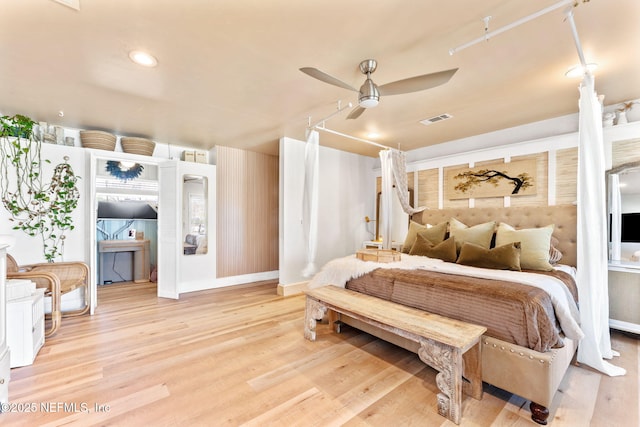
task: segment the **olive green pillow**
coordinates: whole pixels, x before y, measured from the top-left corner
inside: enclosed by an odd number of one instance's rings
[[[501,246],[496,247],[491,249],[487,249],[475,244],[466,242],[462,246],[457,261],[458,264],[490,269],[511,270],[521,271],[520,260],[521,247],[519,242],[514,242]]]
[[[409,254],[412,247],[416,240],[417,233],[422,233],[428,240],[434,244],[437,244],[443,241],[447,230],[448,223],[446,222],[441,223],[434,226],[422,225],[414,221],[410,221],[409,229],[402,248],[402,252]]]
[[[475,244],[487,249],[490,248],[495,228],[495,222],[493,221],[469,227],[455,218],[452,218],[449,223],[450,233],[455,239],[458,252],[466,241],[467,242]]]
[[[522,269],[549,271],[553,269],[549,261],[550,259],[551,236],[554,229],[554,225],[550,225],[543,227],[517,230],[505,223],[500,223],[496,233],[496,246],[500,246],[512,242],[521,242],[521,256],[520,263]]]
[[[413,255],[427,256],[425,257],[440,259],[446,262],[456,262],[457,254],[455,242],[454,238],[449,238],[435,245],[421,233],[418,233],[416,240],[408,254]]]

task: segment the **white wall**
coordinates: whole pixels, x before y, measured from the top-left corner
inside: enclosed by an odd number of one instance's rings
[[[3,206],[0,210],[0,234],[10,234],[16,238],[16,244],[7,251],[13,256],[19,264],[25,264],[41,262],[45,262],[41,236],[31,237],[20,230],[12,230],[13,224],[10,220],[11,216]],[[77,208],[72,215],[75,229],[65,233],[64,261],[79,260],[85,260],[86,254],[85,249],[85,229],[84,224],[85,220],[84,213],[87,207],[84,186],[84,178],[77,181],[77,186],[80,190],[80,197]],[[45,182],[49,181],[56,165],[63,162],[65,155],[69,157],[69,162],[76,176],[86,178],[84,150],[80,148],[67,147],[49,144],[42,144],[42,160],[43,178]],[[46,164],[45,159],[51,160]]]
[[[319,202],[318,247],[316,264],[319,268],[331,259],[354,253],[364,242],[372,237],[366,230],[365,215],[375,219],[375,177],[373,170],[375,159],[321,146],[319,160]],[[304,238],[302,223],[303,189],[304,181],[304,154],[305,142],[285,137],[280,140],[280,246],[279,262],[280,284],[284,286],[303,282],[309,279],[303,276],[302,271],[306,265],[307,244]]]

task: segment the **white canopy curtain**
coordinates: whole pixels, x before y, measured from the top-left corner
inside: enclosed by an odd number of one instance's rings
[[[615,355],[611,348],[609,329],[609,313],[607,251],[607,221],[605,187],[605,159],[602,124],[602,110],[595,91],[593,76],[587,72],[580,86],[579,117],[578,190],[578,258],[577,281],[579,290],[581,327],[585,335],[578,347],[578,361],[611,376],[625,375],[626,371],[604,360],[610,359]]]
[[[401,151],[390,149],[379,151],[381,161],[382,179],[381,189],[382,193],[381,202],[381,210],[385,213],[382,218],[381,226],[383,241],[383,249],[391,249],[392,206],[393,188],[395,183],[395,192],[399,200],[404,211],[409,215],[423,211],[425,207],[414,208],[410,206],[408,196],[408,191],[406,167],[406,155]]]
[[[302,212],[303,226],[303,234],[307,242],[307,264],[302,273],[304,277],[311,277],[316,273],[317,269],[315,262],[317,253],[318,231],[318,194],[319,184],[318,180],[319,168],[319,133],[315,130],[309,130],[307,136],[305,147],[304,166],[305,172],[304,191]]]

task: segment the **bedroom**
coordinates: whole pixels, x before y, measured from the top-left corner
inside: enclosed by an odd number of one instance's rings
[[[366,215],[374,217],[374,191],[375,174],[373,162],[370,158],[366,157],[361,158],[342,152],[331,152],[331,159],[335,161],[333,169],[327,170],[324,179],[335,176],[335,180],[328,181],[335,188],[341,188],[340,195],[346,199],[355,194],[366,194],[365,199],[361,201],[361,206],[354,206],[353,210],[334,210],[327,215],[327,219],[331,218],[341,225],[333,228],[327,236],[333,237],[336,235],[342,236],[344,239],[336,239],[325,246],[326,248],[333,247],[340,253],[333,254],[336,255],[344,254],[346,250],[352,250],[357,247],[362,240],[370,237],[366,233],[362,219]],[[315,117],[322,117],[334,109],[333,101],[336,97],[347,96],[341,91],[331,91],[330,87],[314,82],[306,76],[302,75],[297,69],[301,66],[310,65],[316,65],[336,75],[349,77],[351,73],[354,82],[358,82],[361,76],[357,70],[351,71],[358,59],[362,59],[358,55],[349,55],[345,53],[343,58],[336,58],[335,61],[341,63],[340,67],[334,67],[326,65],[331,68],[325,68],[325,61],[318,61],[315,55],[308,53],[307,60],[294,65],[292,63],[291,79],[300,82],[301,88],[299,93],[315,97],[316,103],[319,107],[310,114]],[[536,144],[536,140],[551,133],[555,135],[575,131],[574,125],[570,119],[566,121],[559,120],[563,123],[570,123],[565,127],[559,126],[557,121],[538,124],[542,128],[541,132],[545,135],[535,134],[524,137],[519,135],[515,137],[507,132],[500,134],[489,134],[484,139],[492,139],[491,143],[495,144],[504,145],[517,141],[532,141],[532,145]],[[393,75],[386,77],[382,74],[385,69],[384,64],[389,64],[394,61],[390,59],[385,61],[381,61],[380,69],[376,73],[376,79],[382,81],[387,81],[396,79],[408,75],[413,75],[425,72],[424,67],[421,72],[418,67],[408,71],[399,70]],[[604,91],[609,99],[605,99],[605,104],[612,108],[616,108],[615,103],[639,97],[634,92],[632,85],[629,85],[622,95],[617,98],[610,94],[614,92]],[[381,103],[379,110],[375,113],[384,114],[383,107],[394,111],[398,110],[402,111],[404,107],[401,104],[408,102],[406,97],[400,97],[396,100],[393,96],[383,100],[387,103]],[[472,140],[466,139],[450,144],[447,148],[453,151],[457,150],[462,151],[470,151],[474,149],[474,143],[480,143],[483,138],[479,137]],[[566,91],[571,93],[571,106],[566,114],[572,113],[576,111],[577,94],[575,89],[577,84],[575,81],[566,82],[564,76],[560,76],[563,80],[557,79],[563,82],[558,84],[567,86]],[[474,23],[476,19],[478,25],[482,24],[480,19],[482,16],[478,15],[477,19],[469,17],[469,34],[474,36],[468,39],[475,37],[476,33],[482,33],[482,28],[476,29]],[[433,154],[436,150],[434,147],[434,151],[424,150],[424,153],[416,152],[416,157],[412,161],[418,161],[418,154],[421,159],[441,158],[442,154]],[[235,135],[221,135],[219,130],[214,129],[209,132],[216,137],[218,141],[235,140]],[[297,280],[287,277],[287,264],[280,271],[280,276],[282,280],[281,284],[288,284]],[[482,160],[465,158],[464,154],[459,153],[455,153],[460,155],[461,161],[454,164],[461,164],[471,161],[480,161]],[[453,127],[459,127],[460,121],[456,122],[452,120],[449,125],[447,122],[441,123],[442,126],[446,126],[449,130]],[[350,143],[338,138],[333,140],[333,144],[347,147]],[[578,11],[581,13],[589,7],[593,7],[597,6],[597,2],[591,2],[591,4],[579,6]],[[501,43],[506,43],[502,37],[497,37],[491,40],[491,46]],[[486,159],[488,160],[504,157],[504,153],[497,153],[499,154]],[[280,162],[288,162],[286,157],[280,150]],[[571,55],[571,62],[575,62],[575,50],[568,50]],[[490,28],[495,28],[499,27],[499,21],[493,21]],[[251,218],[246,218],[247,223],[254,223],[258,220],[254,217],[252,222]],[[529,119],[519,124],[536,122],[536,119]],[[300,121],[306,124],[306,112],[303,117],[299,117]],[[509,111],[502,111],[501,117],[509,116]],[[323,144],[327,141],[328,146],[330,143],[330,138],[323,137]],[[538,5],[530,6],[529,12],[537,9]],[[244,125],[242,133],[251,134]],[[281,168],[283,174],[289,174],[290,170]],[[285,223],[294,222],[287,218],[279,223]],[[382,39],[378,45],[385,46],[383,37],[377,36]],[[442,132],[433,125],[433,133]],[[524,132],[528,131],[530,127],[526,127],[518,130]],[[520,13],[513,12],[511,16],[515,17],[520,16]],[[483,134],[487,132],[477,131],[471,135]],[[297,271],[295,264],[289,264],[296,273]],[[460,43],[467,40],[467,37],[460,37]],[[289,262],[281,256],[280,262],[283,263]],[[338,118],[330,122],[331,126],[339,120]],[[469,48],[466,52],[474,53],[473,48]],[[294,177],[286,181],[289,182],[296,182]],[[246,253],[239,256],[244,256],[250,253],[248,247]],[[55,12],[51,9],[52,16],[60,12]],[[341,67],[345,67],[345,72],[340,72]],[[447,48],[453,47],[456,43],[452,45],[447,44]],[[413,49],[410,53],[415,54],[417,49]],[[520,76],[524,74],[522,69],[519,70]],[[506,126],[504,125],[491,130],[496,130]],[[552,104],[545,98],[545,104]],[[369,39],[366,43],[373,43],[373,40]],[[433,111],[434,115],[443,111]],[[240,271],[239,274],[248,273],[247,271]],[[611,46],[614,44],[610,42],[606,46]],[[564,115],[557,113],[554,117]],[[457,61],[455,54],[452,60]],[[338,167],[341,162],[344,168]],[[546,74],[550,75],[551,73],[548,69]],[[216,88],[221,94],[223,90]],[[461,98],[461,92],[456,95]],[[528,109],[525,106],[518,109]],[[378,59],[383,58],[375,54]],[[358,57],[354,63],[354,56]],[[220,28],[225,28],[221,23]],[[224,243],[229,246],[229,241]],[[326,258],[329,254],[322,255]],[[71,115],[70,110],[66,114]],[[218,126],[218,128],[224,128],[224,126]],[[296,139],[302,139],[299,135]],[[344,234],[348,232],[354,235]],[[463,122],[469,123],[468,119]],[[251,213],[255,216],[256,211]],[[509,38],[506,34],[503,37]],[[428,71],[431,71],[431,64]],[[603,74],[603,81],[606,74]],[[583,37],[588,37],[585,33]],[[387,69],[391,65],[386,65]],[[459,114],[454,114],[457,118]],[[102,119],[107,121],[107,117]],[[348,132],[348,127],[344,129]],[[504,151],[509,151],[506,147]],[[222,166],[219,162],[217,166]],[[357,233],[352,231],[357,229]],[[131,105],[140,105],[134,103]],[[284,215],[282,211],[279,214]],[[404,54],[411,56],[405,52]],[[560,74],[565,71],[563,69]],[[84,241],[80,244],[84,245]],[[516,155],[509,153],[509,155]],[[346,70],[347,66],[349,71]]]

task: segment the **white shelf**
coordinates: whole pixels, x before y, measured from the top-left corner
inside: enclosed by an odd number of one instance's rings
[[[609,261],[608,266],[609,271],[619,271],[623,272],[636,273],[640,274],[640,262],[628,261]]]

